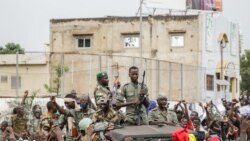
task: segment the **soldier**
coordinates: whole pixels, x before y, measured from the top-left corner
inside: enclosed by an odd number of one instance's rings
[[[14,132],[17,139],[21,138],[24,139],[28,139],[28,134],[27,125],[28,119],[25,114],[24,109],[24,107],[22,106],[18,106],[16,110],[18,111],[16,111],[17,113],[13,115],[12,115],[11,119],[10,124],[13,129]]]
[[[156,124],[157,125],[161,124],[172,125],[174,126],[177,125],[178,122],[176,113],[175,112],[168,109],[167,106],[167,97],[163,95],[159,95],[157,99],[158,106],[149,112],[149,124],[154,125]]]
[[[66,139],[68,141],[74,140],[72,139],[78,136],[77,131],[77,125],[76,110],[80,111],[80,107],[77,103],[75,98],[76,98],[74,94],[67,94],[64,99],[64,103],[67,109],[63,109],[62,107],[58,105],[55,99],[54,98],[53,102],[55,105],[57,110],[62,114],[58,122],[59,125],[62,130],[66,125],[66,132],[67,130]]]
[[[109,81],[108,76],[106,72],[100,72],[98,73],[97,74],[97,79],[98,83],[97,88],[96,86],[94,93],[95,100],[96,104],[97,102],[100,98],[101,97],[109,97],[111,99],[112,96],[111,93],[109,86],[108,87]]]
[[[93,122],[109,122],[116,123],[119,119],[119,117],[114,110],[110,107],[109,103],[109,99],[107,98],[101,97],[97,102],[98,107],[100,107],[100,109],[95,112],[92,118]]]
[[[148,89],[146,85],[144,84],[142,90],[142,83],[139,83],[138,80],[139,71],[138,67],[133,66],[129,68],[129,76],[131,80],[131,82],[126,84],[123,86],[121,94],[120,93],[117,97],[117,107],[126,107],[126,121],[127,125],[137,125],[139,120],[140,123],[138,124],[148,124],[148,120],[146,110],[149,104],[148,93]],[[126,103],[124,103],[124,97],[126,101]]]
[[[95,112],[95,110],[91,108],[90,108],[92,104],[88,95],[84,94],[82,95],[81,95],[79,99],[81,100],[79,100],[80,106],[81,108],[79,113],[77,114],[78,124],[80,120],[84,118],[92,118],[92,117]]]
[[[97,128],[101,126],[99,126],[94,123],[93,122],[90,118],[84,118],[79,122],[79,126],[78,124],[80,131],[81,129],[81,141],[105,141],[103,140],[108,141],[114,141],[114,140],[109,131],[110,130],[114,129],[113,128],[113,127],[109,125],[111,124],[105,124],[107,125],[100,127],[102,128],[101,130],[104,130],[102,135],[102,139],[100,136],[100,128],[99,129]]]
[[[51,101],[47,102],[47,106],[48,112],[46,113],[42,116],[42,120],[40,126],[40,131],[43,136],[42,137],[49,141],[64,141],[64,135],[60,128],[54,123],[56,123],[55,114],[57,113],[57,109],[54,103],[55,99],[53,96],[51,99]]]
[[[97,102],[97,106],[101,108],[93,115],[93,116],[92,120],[94,124],[95,134],[96,132],[96,137],[98,141],[101,140],[107,140],[110,136],[108,135],[108,131],[114,128],[114,124],[119,124],[120,119],[119,114],[116,113],[111,107],[109,103],[109,99],[107,98],[101,97]]]
[[[74,95],[70,94],[69,94],[67,95],[66,95],[64,100],[66,105],[67,109],[65,109],[61,108],[55,101],[55,104],[60,113],[64,115],[63,116],[59,121],[61,129],[66,125],[67,135],[67,140],[72,140],[73,138],[78,139],[76,138],[81,137],[77,134],[73,133],[76,128],[77,130],[77,126],[80,120],[84,118],[91,118],[93,115],[95,111],[93,109],[89,108],[89,105],[91,105],[91,103],[89,103],[89,99],[88,95],[82,95],[79,100],[80,107],[77,103],[75,98],[74,100]],[[79,132],[79,129],[78,130]]]

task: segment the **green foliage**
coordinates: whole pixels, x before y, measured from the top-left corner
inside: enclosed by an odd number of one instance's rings
[[[34,100],[36,96],[39,91],[38,89],[37,91],[33,91],[31,96],[30,97],[26,99],[24,107],[26,111],[31,111],[33,104]],[[10,109],[14,109],[12,108],[16,107],[20,105],[20,101],[17,99],[13,100],[7,101],[7,104]]]
[[[19,44],[12,43],[8,43],[4,46],[6,47],[0,47],[0,54],[16,54],[17,50],[19,53],[20,54],[24,54],[25,50],[22,48],[21,47]]]
[[[50,86],[46,84],[44,84],[45,89],[50,93],[56,93],[58,96],[61,85],[61,76],[63,75],[61,69],[61,65],[57,65],[53,67],[53,71],[54,71],[56,75],[53,80],[51,86]],[[68,72],[69,70],[70,69],[66,66],[64,66],[64,72]]]
[[[240,74],[242,79],[240,87],[241,87],[241,91],[248,91],[248,95],[249,95],[250,89],[250,50],[245,50],[245,53],[241,56],[240,61]]]
[[[25,105],[25,109],[29,111],[33,110],[32,109],[34,100],[36,96],[39,91],[38,89],[37,91],[33,91],[31,96],[27,99],[26,98]]]

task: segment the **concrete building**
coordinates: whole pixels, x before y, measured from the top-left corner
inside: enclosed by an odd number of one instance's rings
[[[19,54],[18,57],[14,54],[7,54],[9,55],[2,54],[4,55],[0,55],[0,79],[1,77],[0,86],[0,96],[3,97],[22,97],[25,90],[29,90],[30,94],[33,92],[39,92],[39,94],[46,94],[47,92],[44,88],[44,84],[49,84],[49,76],[50,78],[49,72],[48,57],[44,54]],[[18,74],[17,71],[17,67],[18,69]],[[19,80],[16,79],[19,78]],[[18,87],[18,92],[17,90]]]
[[[155,98],[159,93],[164,93],[170,100],[178,100],[185,99],[189,101],[196,101],[223,98],[226,93],[226,98],[234,98],[239,96],[239,29],[237,25],[230,22],[221,16],[211,15],[171,16],[151,16],[143,17],[141,23],[138,17],[113,17],[93,18],[71,19],[52,19],[50,22],[50,67],[59,64],[69,67],[69,72],[65,72],[61,79],[62,88],[61,93],[66,93],[75,88],[80,93],[88,93],[92,96],[96,83],[96,79],[95,75],[98,71],[103,70],[109,72],[110,80],[114,80],[119,74],[119,78],[122,84],[129,82],[128,73],[129,67],[133,65],[140,67],[141,75],[143,70],[146,70],[146,84],[148,85],[151,98]],[[222,89],[222,85],[229,85]],[[221,70],[221,57],[223,61]],[[223,47],[221,54],[220,47]],[[140,82],[142,78],[140,75]]]

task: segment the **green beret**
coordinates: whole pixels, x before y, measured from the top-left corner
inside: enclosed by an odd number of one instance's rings
[[[108,76],[107,72],[101,72],[103,71],[99,72],[96,74],[97,78],[101,78],[105,76]]]

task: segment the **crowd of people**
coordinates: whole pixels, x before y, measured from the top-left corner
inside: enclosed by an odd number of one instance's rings
[[[109,89],[109,80],[106,72],[100,72],[96,75],[98,84],[94,91],[95,104],[92,102],[89,95],[85,94],[77,94],[74,90],[69,94],[64,97],[64,101],[65,107],[58,104],[56,97],[51,97],[47,104],[47,111],[42,111],[41,105],[34,105],[30,112],[25,109],[25,102],[28,96],[28,91],[25,91],[21,104],[17,107],[13,107],[13,112],[10,119],[1,123],[2,141],[14,141],[18,140],[41,141],[115,141],[110,131],[125,126],[156,125],[161,126],[176,126],[180,128],[172,133],[172,140],[175,141],[213,141],[219,140],[226,141],[246,141],[250,140],[250,113],[246,112],[244,113],[239,111],[249,111],[250,98],[246,96],[242,96],[239,100],[235,99],[229,101],[222,100],[224,106],[226,110],[223,114],[219,111],[215,104],[211,101],[207,103],[198,103],[203,110],[202,114],[188,109],[188,103],[184,100],[179,101],[172,109],[169,106],[168,100],[165,94],[158,94],[156,102],[150,100],[148,94],[148,89],[146,84],[138,82],[139,70],[136,66],[129,67],[129,76],[131,81],[122,86],[117,79],[114,84],[115,90]],[[128,137],[123,140],[129,141],[133,141],[133,137]],[[120,109],[124,107],[126,108],[125,113]]]

